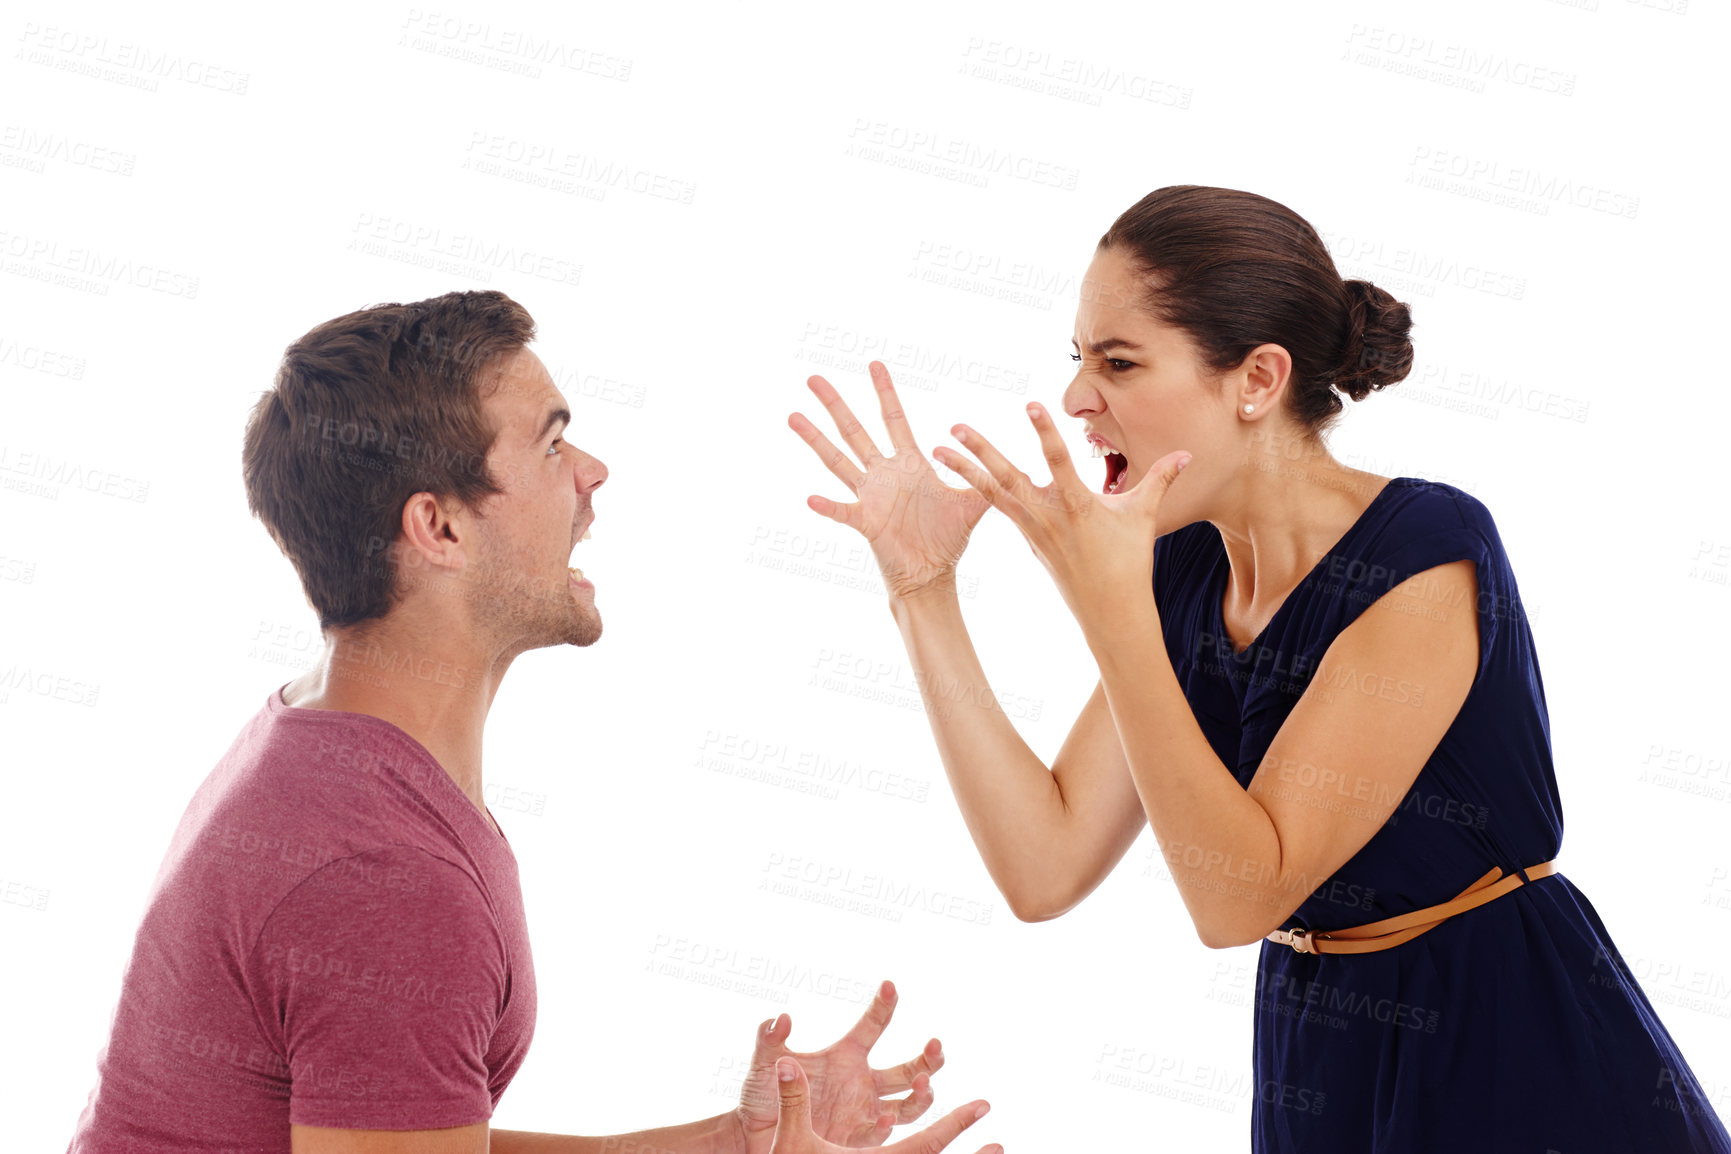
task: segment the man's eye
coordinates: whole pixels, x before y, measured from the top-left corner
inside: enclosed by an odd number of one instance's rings
[[[556,453],[559,445],[563,443],[562,438],[555,438],[551,443],[548,450],[548,454]]]

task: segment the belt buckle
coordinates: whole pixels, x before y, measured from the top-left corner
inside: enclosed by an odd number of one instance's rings
[[[1297,953],[1317,953],[1312,942],[1313,930],[1301,929],[1294,930],[1276,930],[1268,935],[1269,939],[1279,944],[1289,945]]]

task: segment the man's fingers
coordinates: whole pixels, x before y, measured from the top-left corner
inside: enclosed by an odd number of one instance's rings
[[[769,1020],[758,1028],[756,1036],[756,1044],[759,1051],[776,1049],[784,1042],[791,1031],[791,1018],[785,1014],[779,1014],[774,1018]],[[783,1018],[786,1018],[786,1029],[783,1028]]]
[[[908,1096],[890,1103],[896,1110],[896,1120],[898,1124],[907,1124],[919,1118],[932,1103],[935,1098],[929,1075],[921,1074],[915,1076],[913,1090]]]
[[[868,1148],[879,1146],[888,1138],[897,1120],[895,1113],[886,1111],[879,1114],[877,1121],[863,1145]]]
[[[897,1143],[881,1148],[886,1154],[937,1154],[989,1110],[989,1104],[983,1100],[977,1100],[954,1110],[927,1128]]]
[[[877,1041],[892,1017],[898,997],[892,982],[886,980],[881,983],[873,999],[861,1017],[846,1035],[845,1040],[852,1041],[868,1052]]]
[[[943,1066],[945,1059],[939,1039],[930,1039],[918,1058],[887,1069],[875,1071],[877,1092],[881,1095],[899,1093],[910,1089],[914,1078],[920,1073],[934,1073]]]

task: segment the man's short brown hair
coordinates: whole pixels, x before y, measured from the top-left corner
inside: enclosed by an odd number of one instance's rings
[[[375,305],[323,322],[286,348],[272,388],[263,394],[248,417],[242,457],[248,503],[294,566],[322,628],[349,626],[384,616],[398,601],[399,587],[387,547],[397,539],[404,503],[422,490],[470,507],[502,490],[485,463],[497,432],[483,416],[482,402],[499,384],[493,366],[535,338],[535,323],[524,308],[500,291],[452,292],[415,303]]]

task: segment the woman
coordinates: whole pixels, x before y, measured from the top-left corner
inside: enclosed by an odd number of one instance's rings
[[[796,412],[789,423],[860,500],[845,506],[814,495],[809,507],[864,534],[878,559],[952,788],[988,871],[1020,919],[1059,917],[1093,891],[1149,822],[1203,944],[1216,948],[1262,941],[1255,1006],[1253,1149],[1260,1151],[1592,1151],[1731,1151],[1731,1139],[1586,898],[1554,866],[1563,830],[1537,658],[1512,571],[1488,508],[1455,486],[1409,477],[1386,478],[1339,464],[1321,442],[1344,405],[1405,377],[1413,361],[1408,308],[1365,280],[1342,281],[1316,231],[1283,205],[1243,191],[1180,185],[1154,191],[1123,214],[1099,242],[1080,297],[1066,407],[1108,462],[1101,493],[1081,482],[1049,414],[1027,406],[1054,481],[1041,488],[966,425],[951,430],[979,462],[947,448],[933,452],[971,487],[944,486],[920,454],[883,365],[871,369],[894,454],[885,458],[827,381],[810,380],[863,469]],[[960,614],[953,574],[972,528],[990,505],[1014,520],[1079,620],[1101,678],[1049,772],[997,708]]]

